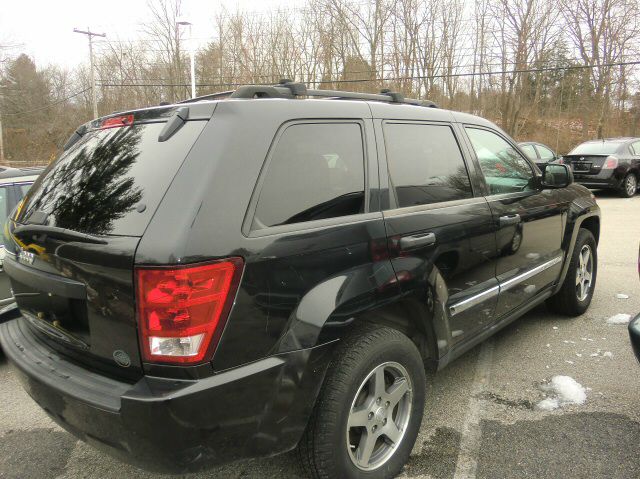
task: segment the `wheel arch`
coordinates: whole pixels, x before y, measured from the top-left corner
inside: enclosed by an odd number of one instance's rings
[[[565,256],[563,265],[559,279],[554,292],[558,292],[562,286],[568,270],[578,234],[581,228],[588,230],[593,234],[597,245],[599,241],[600,231],[600,217],[598,205],[594,201],[592,206],[587,209],[581,209],[574,217],[570,217],[568,222],[574,226],[568,229],[565,235]]]
[[[343,339],[364,322],[387,326],[397,330],[409,337],[417,347],[427,366],[436,366],[439,360],[448,352],[451,336],[446,313],[447,288],[437,268],[433,266],[425,282],[421,281],[409,292],[403,292],[392,268],[389,264],[364,265],[345,274],[332,277],[318,284],[303,296],[291,316],[286,330],[275,351],[280,352],[313,347],[329,342]],[[386,281],[374,285],[368,280],[375,269],[379,277],[387,277]],[[385,269],[384,274],[379,273],[381,269]]]

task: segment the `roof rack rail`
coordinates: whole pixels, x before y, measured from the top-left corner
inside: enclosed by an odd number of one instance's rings
[[[288,79],[283,79],[276,85],[246,85],[240,86],[234,91],[229,91],[193,98],[178,103],[187,103],[205,100],[211,100],[226,97],[236,99],[250,99],[269,98],[292,99],[299,97],[313,97],[335,99],[348,99],[374,101],[402,104],[407,104],[426,107],[437,108],[436,104],[429,100],[406,99],[401,93],[392,91],[388,89],[384,89],[378,94],[353,92],[336,90],[314,89],[309,89],[304,83],[294,82]]]
[[[234,92],[234,90],[225,91],[216,93],[209,94],[184,100],[177,102],[179,104],[188,103],[192,103],[200,101],[209,100],[213,100],[227,97],[231,96]]]

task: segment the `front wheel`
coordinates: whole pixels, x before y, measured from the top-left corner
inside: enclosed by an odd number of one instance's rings
[[[625,198],[633,197],[636,193],[638,187],[637,178],[633,173],[628,173],[624,179],[620,191],[620,195]]]
[[[374,325],[367,325],[344,340],[331,364],[308,426],[299,446],[299,457],[308,476],[316,478],[360,478],[383,479],[395,477],[407,461],[420,428],[425,400],[426,380],[424,366],[419,351],[410,339],[395,329]]]
[[[547,300],[547,305],[552,311],[571,316],[577,316],[583,314],[588,308],[592,299],[596,283],[597,271],[597,246],[593,234],[588,230],[580,228],[578,234],[565,279],[560,290],[553,296]]]

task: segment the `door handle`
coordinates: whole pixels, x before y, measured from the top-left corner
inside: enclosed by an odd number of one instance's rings
[[[520,223],[521,219],[520,215],[519,214],[515,214],[513,215],[509,215],[500,217],[499,220],[499,224],[501,227],[504,226],[512,225]]]
[[[400,250],[406,250],[435,244],[436,240],[436,237],[434,233],[422,233],[413,235],[400,238]]]

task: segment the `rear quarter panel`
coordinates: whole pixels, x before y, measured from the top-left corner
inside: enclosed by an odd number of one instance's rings
[[[366,123],[371,115],[366,102],[355,102],[268,100],[253,101],[234,100],[220,102],[212,118],[173,182],[142,239],[136,255],[136,264],[173,264],[190,263],[231,256],[242,256],[245,261],[245,268],[235,303],[213,360],[214,370],[221,370],[252,361],[271,354],[310,347],[339,337],[356,313],[388,300],[398,290],[388,256],[384,255],[386,237],[382,215],[379,211],[349,217],[338,224],[312,224],[256,235],[243,230],[246,215],[265,160],[279,128],[291,120],[353,119]],[[376,211],[378,176],[373,133],[365,130],[371,203]],[[378,256],[380,244],[384,253]]]

